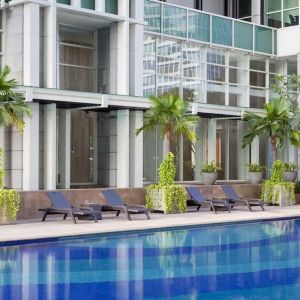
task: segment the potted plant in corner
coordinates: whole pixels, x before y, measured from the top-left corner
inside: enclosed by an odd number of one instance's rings
[[[222,170],[221,166],[217,164],[215,160],[214,160],[207,164],[203,164],[202,169],[202,175],[203,183],[206,185],[214,185],[217,179],[217,172],[218,170]]]
[[[295,182],[295,181],[297,177],[297,165],[294,163],[284,163],[284,177],[285,181],[290,182]]]
[[[254,164],[248,164],[249,178],[249,182],[252,184],[258,184],[262,182],[263,172],[265,170],[265,166],[252,163]]]
[[[150,105],[149,110],[145,113],[143,126],[137,129],[136,133],[137,135],[144,131],[152,131],[159,127],[162,134],[162,138],[166,138],[166,146],[165,159],[161,164],[159,170],[159,183],[151,186],[147,187],[146,204],[147,207],[152,209],[165,211],[164,213],[184,212],[186,209],[186,196],[184,187],[180,186],[174,184],[176,169],[174,162],[174,156],[170,151],[171,135],[185,135],[193,143],[197,138],[195,131],[195,125],[199,118],[193,115],[187,115],[188,103],[176,94],[166,93],[157,97],[153,96],[149,97]]]
[[[0,73],[0,127],[11,126],[16,126],[21,132],[23,129],[25,124],[23,118],[25,116],[31,116],[31,109],[27,106],[21,93],[14,91],[18,85],[14,79],[9,80],[7,78],[10,72],[10,68],[8,66],[4,66],[4,67]],[[19,209],[20,202],[20,198],[19,194],[16,190],[4,188],[4,180],[5,174],[3,164],[3,151],[1,148],[0,155],[0,224],[9,224],[14,222],[16,218],[17,213]]]

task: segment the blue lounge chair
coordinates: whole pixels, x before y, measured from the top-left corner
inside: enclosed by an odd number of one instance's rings
[[[141,206],[137,206],[127,205],[121,198],[117,193],[115,190],[102,190],[104,191],[99,192],[103,194],[106,200],[106,204],[102,206],[102,211],[115,211],[117,212],[116,216],[119,216],[120,212],[122,211],[126,213],[128,220],[131,220],[130,214],[145,214],[148,220],[150,218],[149,214],[151,210]]]
[[[75,208],[71,206],[69,202],[65,197],[62,192],[56,191],[52,191],[50,192],[46,192],[47,195],[51,203],[51,207],[43,209],[39,209],[39,211],[44,211],[44,216],[43,214],[42,222],[46,220],[47,215],[64,215],[63,217],[64,221],[67,218],[68,214],[72,217],[74,223],[76,224],[76,220],[75,217],[78,217],[78,219],[85,220],[93,220],[98,223],[98,219],[102,219],[101,212],[96,212],[91,208]]]
[[[186,189],[190,196],[190,200],[197,206],[197,210],[199,210],[201,206],[205,206],[204,205],[208,206],[216,213],[218,209],[220,209],[227,210],[230,214],[231,210],[231,205],[226,201],[212,199],[208,199],[199,191],[197,187],[186,187]]]
[[[254,198],[243,198],[239,197],[235,191],[232,186],[228,185],[223,185],[222,188],[227,197],[227,199],[230,201],[228,202],[233,204],[233,206],[236,204],[242,204],[247,205],[248,209],[251,211],[252,211],[252,207],[257,206],[262,207],[260,208],[264,211],[265,209],[260,199]]]

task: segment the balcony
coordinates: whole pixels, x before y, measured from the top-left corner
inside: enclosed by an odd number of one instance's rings
[[[210,45],[220,46],[225,48],[234,49],[266,55],[273,56],[277,56],[277,31],[276,29],[247,22],[217,15],[207,13],[174,5],[168,4],[153,0],[145,0],[145,23],[146,21],[145,31],[158,34],[175,37],[186,40],[199,42]]]

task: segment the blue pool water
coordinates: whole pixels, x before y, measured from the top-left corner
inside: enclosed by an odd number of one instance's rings
[[[257,300],[272,299],[300,299],[300,220],[280,220],[268,222],[196,227],[164,231],[163,230],[128,234],[94,236],[39,243],[0,247],[0,299],[24,299],[28,300],[43,299],[125,299],[239,299],[253,299]]]

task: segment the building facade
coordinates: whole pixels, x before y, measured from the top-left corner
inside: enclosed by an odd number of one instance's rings
[[[11,76],[18,81],[19,87],[32,109],[32,118],[27,119],[23,134],[12,128],[1,129],[0,142],[5,151],[6,186],[26,190],[105,186],[116,187],[140,187],[146,182],[157,181],[157,169],[164,155],[165,142],[161,140],[159,131],[136,136],[134,131],[143,124],[143,115],[149,104],[147,97],[170,91],[179,94],[190,103],[190,113],[201,115],[197,130],[199,139],[194,145],[183,137],[173,137],[171,148],[176,157],[177,171],[177,181],[201,181],[201,164],[214,160],[222,164],[224,170],[218,175],[221,180],[247,180],[246,163],[255,162],[269,165],[270,147],[264,137],[258,138],[247,148],[241,150],[241,140],[247,129],[247,124],[240,119],[245,110],[259,112],[273,96],[268,87],[274,80],[275,74],[298,74],[300,55],[299,0],[223,0],[98,0],[18,1],[12,0],[2,5],[1,16],[1,64],[11,66]],[[298,162],[298,150],[288,144],[279,155],[284,160]]]

